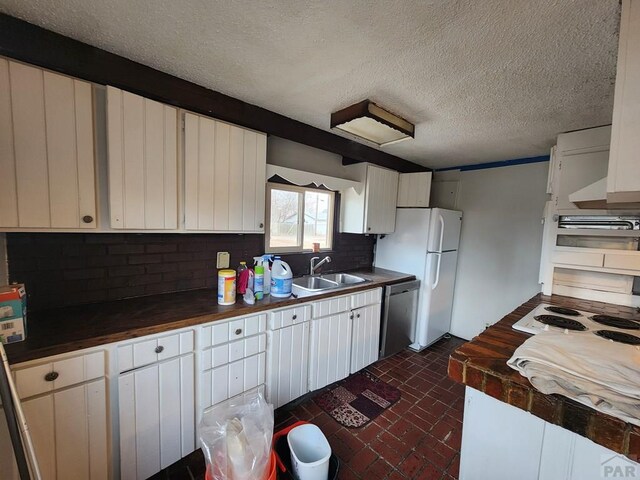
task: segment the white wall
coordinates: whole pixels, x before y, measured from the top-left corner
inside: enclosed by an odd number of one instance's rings
[[[463,220],[454,299],[451,333],[466,339],[470,339],[481,332],[487,324],[492,324],[540,291],[538,280],[543,228],[541,221],[544,205],[547,198],[546,189],[548,162],[459,172],[457,195],[455,207],[463,212]],[[440,189],[445,198],[432,197],[432,206],[438,206],[441,201],[450,201],[449,189]],[[446,175],[436,174],[436,181],[455,181],[455,173],[445,171]]]
[[[267,163],[270,164],[325,175],[353,180],[359,180],[354,175],[354,171],[342,165],[342,156],[275,136],[269,136],[267,140]]]

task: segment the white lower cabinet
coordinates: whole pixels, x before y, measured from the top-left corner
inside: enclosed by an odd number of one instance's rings
[[[29,428],[43,479],[70,479],[107,479],[109,474],[107,450],[107,428],[105,379],[95,381],[50,394],[23,401],[22,405]],[[3,474],[2,478],[19,478],[14,459],[10,458],[6,464],[4,459],[0,462],[3,466],[11,464],[12,469]],[[0,455],[12,457],[13,452],[10,447]],[[1,425],[6,428],[4,417]]]
[[[378,360],[380,348],[380,325],[381,305],[378,303],[373,305],[360,308],[353,311],[353,316],[351,360],[351,364],[350,373],[354,373],[362,369]]]
[[[309,368],[309,386],[311,391],[316,390],[346,377],[350,374],[351,330],[351,320],[349,311],[311,321],[311,338]]]
[[[309,387],[311,391],[321,388],[360,370],[378,359],[379,350],[381,288],[377,288],[355,294],[318,301],[313,304],[313,314],[314,318],[311,322],[309,357]]]
[[[265,380],[265,355],[264,351],[256,355],[246,358],[215,368],[206,371],[201,374],[201,400],[204,409],[223,401],[260,386],[264,384]]]
[[[479,478],[497,480],[527,479],[534,480],[598,480],[602,478],[635,478],[640,471],[640,465],[582,436],[558,426],[549,423],[525,411],[495,399],[477,390],[466,387],[465,404],[459,479],[464,480],[475,480]],[[630,475],[622,475],[626,468],[636,468]],[[604,471],[607,465],[614,470]]]
[[[303,304],[290,308],[277,310],[269,313],[267,339],[267,400],[277,408],[309,392],[308,377],[309,339],[311,312],[311,304]]]
[[[263,391],[266,377],[266,314],[259,314],[245,317],[239,317],[217,322],[201,327],[200,332],[199,394],[196,421],[200,421],[203,411],[209,407],[246,392],[256,389]]]
[[[269,347],[268,351],[267,378],[267,400],[277,408],[307,393],[308,389],[308,360],[309,338],[309,321],[304,323],[268,332],[268,341]]]
[[[540,455],[542,450],[542,440],[544,432],[544,421],[525,411],[506,404],[473,389],[466,388],[460,471],[459,479],[464,480],[477,480],[480,471],[483,478],[498,480],[512,480],[516,478],[523,480],[538,480]]]
[[[18,368],[14,373],[19,392],[38,392],[33,396],[21,394],[23,410],[29,427],[42,477],[46,480],[53,479],[65,480],[108,479],[110,472],[110,463],[108,453],[106,383],[104,365],[104,351],[86,355],[78,355],[66,358],[58,358],[54,361]],[[19,479],[3,412],[0,412],[0,464],[2,471],[0,475],[3,479]]]
[[[195,427],[194,408],[195,402],[194,379],[194,353],[182,356],[154,364],[121,374],[118,381],[120,440],[120,475],[122,479],[145,479],[175,462],[195,449]]]

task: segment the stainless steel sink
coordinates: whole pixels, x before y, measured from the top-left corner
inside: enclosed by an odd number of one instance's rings
[[[293,280],[293,286],[301,288],[305,290],[312,291],[318,291],[335,288],[339,285],[337,282],[331,280],[316,276],[304,276]]]
[[[334,274],[330,274],[322,275],[321,278],[335,282],[341,285],[352,285],[367,282],[364,278],[356,276],[351,274],[343,273],[338,273]]]
[[[329,274],[319,276],[306,276],[293,279],[292,288],[292,292],[295,296],[302,297],[319,294],[329,290],[333,290],[347,287],[353,285],[366,282],[366,279],[354,275],[343,273]]]

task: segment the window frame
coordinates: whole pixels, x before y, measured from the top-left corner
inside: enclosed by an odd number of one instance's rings
[[[305,192],[316,192],[329,195],[330,199],[330,206],[327,213],[327,237],[330,243],[329,247],[321,248],[320,251],[332,251],[334,243],[334,224],[336,203],[336,196],[334,191],[316,188],[270,182],[267,182],[266,189],[266,211],[265,234],[265,253],[283,254],[290,253],[306,253],[313,252],[312,248],[304,249],[304,222]],[[278,190],[290,191],[300,193],[298,204],[299,211],[298,218],[298,235],[296,246],[275,247],[270,247],[271,209],[271,193],[273,189]]]

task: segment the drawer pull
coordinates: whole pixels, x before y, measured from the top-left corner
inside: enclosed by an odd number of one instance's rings
[[[242,334],[242,330],[243,329],[239,328],[235,330],[235,335],[239,335]]]
[[[297,315],[295,313],[292,317],[293,320],[296,320],[297,319]]]
[[[155,349],[155,353],[159,354],[163,352],[164,351],[164,347],[162,346],[157,346]]]
[[[59,377],[59,373],[54,371],[52,372],[50,372],[45,375],[44,379],[49,382],[54,381]]]
[[[82,217],[83,224],[84,223],[88,224],[93,222],[93,217],[89,215],[86,215]]]

